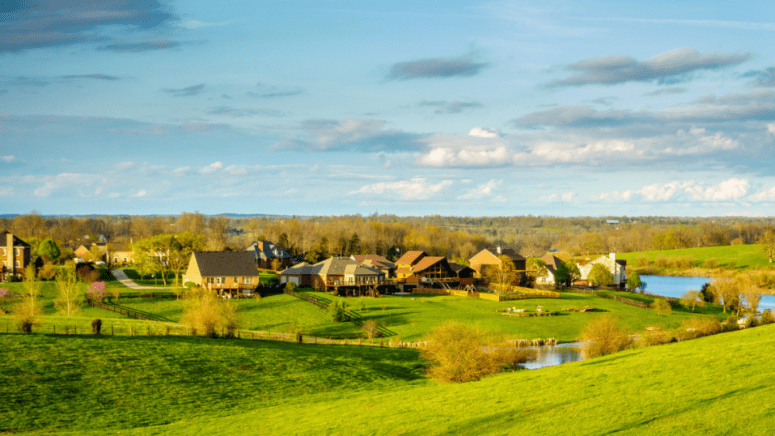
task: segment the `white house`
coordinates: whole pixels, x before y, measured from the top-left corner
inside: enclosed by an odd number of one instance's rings
[[[616,253],[610,253],[608,257],[602,256],[583,265],[578,265],[581,276],[581,280],[587,280],[588,275],[592,268],[596,264],[603,264],[613,276],[613,284],[619,286],[626,284],[626,260],[616,260]]]

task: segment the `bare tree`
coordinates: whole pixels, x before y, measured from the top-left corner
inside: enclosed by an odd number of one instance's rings
[[[58,293],[57,297],[53,302],[58,311],[65,316],[70,317],[77,315],[83,302],[84,293],[83,284],[78,279],[74,265],[68,264],[56,273],[56,286]]]

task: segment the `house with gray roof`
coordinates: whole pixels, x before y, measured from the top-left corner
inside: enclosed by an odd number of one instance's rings
[[[287,269],[279,274],[282,284],[291,282],[301,287],[309,287],[323,291],[336,290],[344,290],[346,294],[352,291],[357,291],[359,295],[364,291],[376,289],[379,285],[385,284],[385,273],[373,267],[347,257],[333,257],[312,265],[303,262]]]
[[[31,262],[31,248],[29,244],[7,231],[4,231],[0,233],[0,251],[2,263],[0,269],[0,281],[8,281],[12,275],[21,279],[25,267]]]
[[[259,268],[272,269],[272,263],[275,258],[280,262],[279,270],[286,268],[293,264],[292,257],[284,249],[269,241],[253,241],[249,247],[245,251],[253,253],[255,263]]]

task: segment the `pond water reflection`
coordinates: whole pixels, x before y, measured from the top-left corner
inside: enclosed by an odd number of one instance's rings
[[[690,290],[700,290],[703,285],[712,279],[708,277],[679,277],[642,275],[641,280],[647,283],[646,291],[653,294],[669,297],[680,298],[686,292]],[[757,310],[762,311],[768,309],[775,310],[775,295],[763,295]]]
[[[522,364],[525,369],[535,369],[583,360],[581,349],[581,343],[575,342],[550,346],[541,346],[531,347],[527,348],[537,352],[535,361]]]

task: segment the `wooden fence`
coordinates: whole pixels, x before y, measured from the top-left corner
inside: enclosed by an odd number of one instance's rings
[[[414,294],[436,294],[457,296],[464,297],[468,297],[484,299],[499,302],[504,301],[519,300],[539,298],[561,298],[561,294],[556,292],[544,291],[538,291],[534,293],[493,293],[473,292],[460,290],[424,289],[416,289],[411,292]]]
[[[648,309],[652,306],[648,303],[615,295],[607,294],[607,293],[592,289],[584,289],[579,288],[569,291],[576,293],[581,293],[598,296],[599,297],[609,299],[633,306]]]

